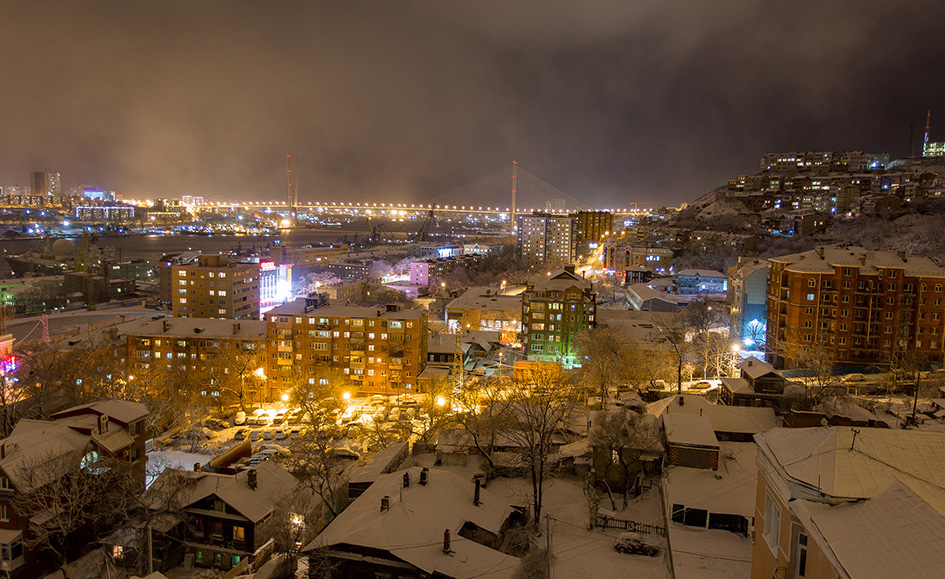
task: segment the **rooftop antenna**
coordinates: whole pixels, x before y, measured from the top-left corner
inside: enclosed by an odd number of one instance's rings
[[[925,157],[927,152],[930,138],[930,115],[931,117],[930,110],[927,113],[927,121],[925,129],[924,139],[923,146],[923,151],[922,153]]]
[[[850,451],[854,450],[855,441],[856,437],[860,432],[859,430],[855,429],[851,429],[853,436],[851,443]]]

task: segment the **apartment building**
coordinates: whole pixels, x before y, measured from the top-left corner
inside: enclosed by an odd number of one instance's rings
[[[673,252],[670,248],[644,245],[636,245],[625,240],[608,240],[603,243],[601,255],[602,257],[601,264],[603,268],[622,273],[634,266],[642,266],[653,272],[664,274],[671,272]]]
[[[578,354],[575,339],[580,332],[596,326],[596,294],[590,281],[576,274],[574,265],[567,265],[562,269],[547,276],[537,276],[529,280],[525,291],[522,295],[522,343],[530,360],[557,362],[569,367],[576,362]]]
[[[336,370],[343,373],[352,389],[351,394],[400,394],[418,392],[417,377],[426,365],[428,341],[428,320],[426,312],[417,310],[402,310],[397,304],[379,308],[333,305],[317,307],[313,300],[299,299],[270,310],[266,315],[269,350],[268,376],[270,389],[273,393],[286,391],[301,380],[311,383],[321,378],[319,370]]]
[[[267,325],[265,321],[253,320],[234,321],[221,319],[171,318],[159,319],[138,319],[117,326],[115,330],[125,336],[128,350],[129,375],[146,369],[157,372],[178,370],[184,372],[199,373],[199,395],[210,403],[262,403],[274,401],[272,394],[261,377],[265,372],[267,340]]]
[[[581,211],[571,215],[574,231],[575,255],[587,255],[607,236],[614,232],[614,223],[613,214],[608,211]]]
[[[574,229],[572,220],[570,216],[535,212],[537,213],[519,215],[517,225],[517,247],[522,259],[531,263],[547,263],[551,265],[559,265],[569,263],[574,259]]]
[[[770,264],[766,259],[739,257],[738,264],[728,269],[728,298],[731,304],[730,336],[744,348],[753,349],[764,346],[767,297],[768,291],[767,287]]]
[[[904,253],[868,251],[860,247],[822,248],[801,253],[771,258],[766,317],[769,361],[777,367],[793,367],[807,348],[826,348],[833,356],[836,363],[856,365],[887,362],[902,354],[915,355],[920,361],[933,362],[942,361],[945,329],[945,270],[929,258],[908,256]]]
[[[260,289],[259,284],[259,264],[237,262],[225,254],[210,255],[199,255],[194,259],[173,261],[161,266],[169,268],[169,296],[173,315],[177,317],[241,319],[259,320]]]

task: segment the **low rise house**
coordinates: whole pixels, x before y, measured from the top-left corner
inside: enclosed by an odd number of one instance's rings
[[[709,403],[703,396],[679,394],[651,403],[647,407],[647,412],[657,416],[664,416],[668,414],[686,414],[702,416],[707,418],[714,434],[719,441],[752,442],[754,435],[778,426],[778,421],[773,409],[765,407],[734,407]]]
[[[181,565],[186,557],[196,567],[228,570],[256,559],[266,557],[271,550],[273,537],[286,525],[318,525],[318,499],[304,500],[309,496],[293,476],[271,461],[264,461],[253,468],[233,474],[215,473],[174,469],[165,469],[144,495],[144,501],[151,512],[151,551],[155,569],[165,572]],[[280,504],[289,500],[293,501],[291,507],[299,518],[291,520],[276,515]]]
[[[721,390],[719,396],[719,401],[730,406],[766,406],[780,409],[788,382],[773,366],[756,358],[748,357],[738,365],[739,371],[739,377],[723,377]]]
[[[112,400],[104,400],[67,409],[52,415],[49,420],[20,419],[8,437],[0,441],[0,559],[11,577],[36,577],[49,561],[41,548],[25,548],[26,538],[30,536],[56,535],[68,528],[67,522],[53,510],[42,506],[61,497],[74,484],[81,484],[91,493],[108,498],[108,488],[80,482],[80,476],[98,477],[96,482],[111,484],[105,473],[116,465],[128,465],[120,472],[120,477],[134,477],[132,484],[144,489],[146,456],[144,450],[147,433],[146,421],[149,411],[140,403]],[[89,527],[97,518],[70,517],[69,523],[85,521],[69,532],[65,545],[59,546],[71,552],[88,538]],[[81,493],[69,499],[68,506],[73,509],[90,510],[99,507],[94,498]]]
[[[775,429],[756,436],[758,476],[751,577],[936,577],[945,566],[945,489],[937,482],[945,479],[945,433],[910,430],[842,427]]]
[[[663,427],[666,439],[667,451],[667,463],[671,465],[717,470],[719,461],[719,443],[714,433],[707,417],[700,415],[667,413],[662,416]]]
[[[432,577],[447,579],[472,579],[477,577],[510,578],[519,566],[519,559],[496,549],[502,544],[515,511],[501,497],[449,471],[415,467],[382,476],[324,529],[303,551],[312,555],[309,567],[309,578],[318,578],[318,562],[324,558],[336,566],[336,574],[341,577],[396,577],[400,579],[418,579]]]
[[[685,269],[680,271],[676,274],[677,282],[677,292],[682,295],[701,294],[725,294],[727,287],[727,276],[720,272],[712,270],[696,269]]]

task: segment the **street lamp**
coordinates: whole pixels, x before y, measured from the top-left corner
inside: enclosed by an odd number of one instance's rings
[[[732,376],[735,376],[736,368],[737,357],[741,347],[737,344],[733,344],[732,349],[732,370],[731,372]]]

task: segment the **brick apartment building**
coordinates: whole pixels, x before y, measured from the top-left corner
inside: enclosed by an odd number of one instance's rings
[[[417,392],[417,378],[426,365],[428,339],[427,314],[422,311],[401,309],[395,305],[383,307],[331,306],[315,307],[311,300],[299,299],[270,310],[266,315],[269,350],[268,378],[271,392],[284,392],[300,379],[313,383],[320,368],[339,370],[349,378],[354,394],[397,394]]]
[[[945,344],[945,270],[930,259],[885,251],[868,251],[860,247],[820,248],[801,253],[771,258],[766,318],[769,359],[776,367],[793,367],[806,347],[829,348],[837,364],[859,365],[886,362],[901,354],[915,355],[920,361],[942,361]]]

